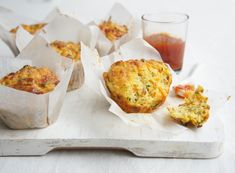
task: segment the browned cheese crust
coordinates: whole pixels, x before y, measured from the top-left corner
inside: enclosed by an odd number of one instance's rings
[[[29,92],[36,94],[43,94],[52,91],[59,82],[59,80],[55,74],[49,69],[44,67],[43,68],[39,68],[27,65],[26,65],[18,71],[14,73],[11,73],[4,77],[0,80],[0,84],[6,86],[17,89],[17,90],[21,90]]]
[[[126,25],[120,25],[111,21],[111,17],[109,20],[105,21],[102,22],[99,26],[100,29],[110,41],[114,41],[118,39],[124,35],[128,32],[128,29]]]

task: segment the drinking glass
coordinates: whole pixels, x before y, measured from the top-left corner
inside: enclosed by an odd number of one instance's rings
[[[160,54],[164,62],[169,64],[173,70],[177,71],[181,70],[181,69],[183,65],[183,61],[187,31],[189,16],[186,14],[180,13],[176,13],[162,12],[164,13],[144,14],[142,18],[143,38],[152,46],[159,51]]]

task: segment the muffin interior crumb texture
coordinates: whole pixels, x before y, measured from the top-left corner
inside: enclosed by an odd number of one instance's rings
[[[209,114],[210,106],[207,104],[208,98],[202,94],[204,90],[202,86],[198,86],[196,90],[192,91],[188,91],[185,98],[184,99],[184,103],[176,107],[168,107],[168,111],[169,111],[171,117],[184,125],[192,126],[196,127],[200,127],[206,122],[209,117]]]

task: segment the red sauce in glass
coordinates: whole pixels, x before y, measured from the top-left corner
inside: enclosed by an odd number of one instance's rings
[[[182,67],[183,63],[183,59],[185,46],[185,42],[179,38],[177,38],[173,37],[166,33],[162,33],[158,34],[155,34],[148,36],[144,38],[147,42],[159,51],[164,62],[168,63],[172,68],[174,70],[180,70]]]

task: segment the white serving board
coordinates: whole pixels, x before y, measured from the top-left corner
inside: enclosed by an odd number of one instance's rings
[[[182,133],[177,135],[166,135],[163,133],[153,129],[144,127],[130,127],[123,123],[119,118],[108,111],[109,104],[103,99],[91,94],[89,90],[83,86],[80,90],[77,90],[67,93],[59,118],[56,123],[44,129],[26,130],[9,130],[1,121],[0,126],[0,155],[3,156],[40,155],[44,155],[50,151],[57,149],[84,148],[114,148],[127,150],[133,153],[134,155],[144,157],[162,157],[185,158],[211,158],[219,156],[223,150],[223,145],[224,135],[223,126],[216,116],[211,115],[209,120],[202,128],[194,130],[186,130]]]

